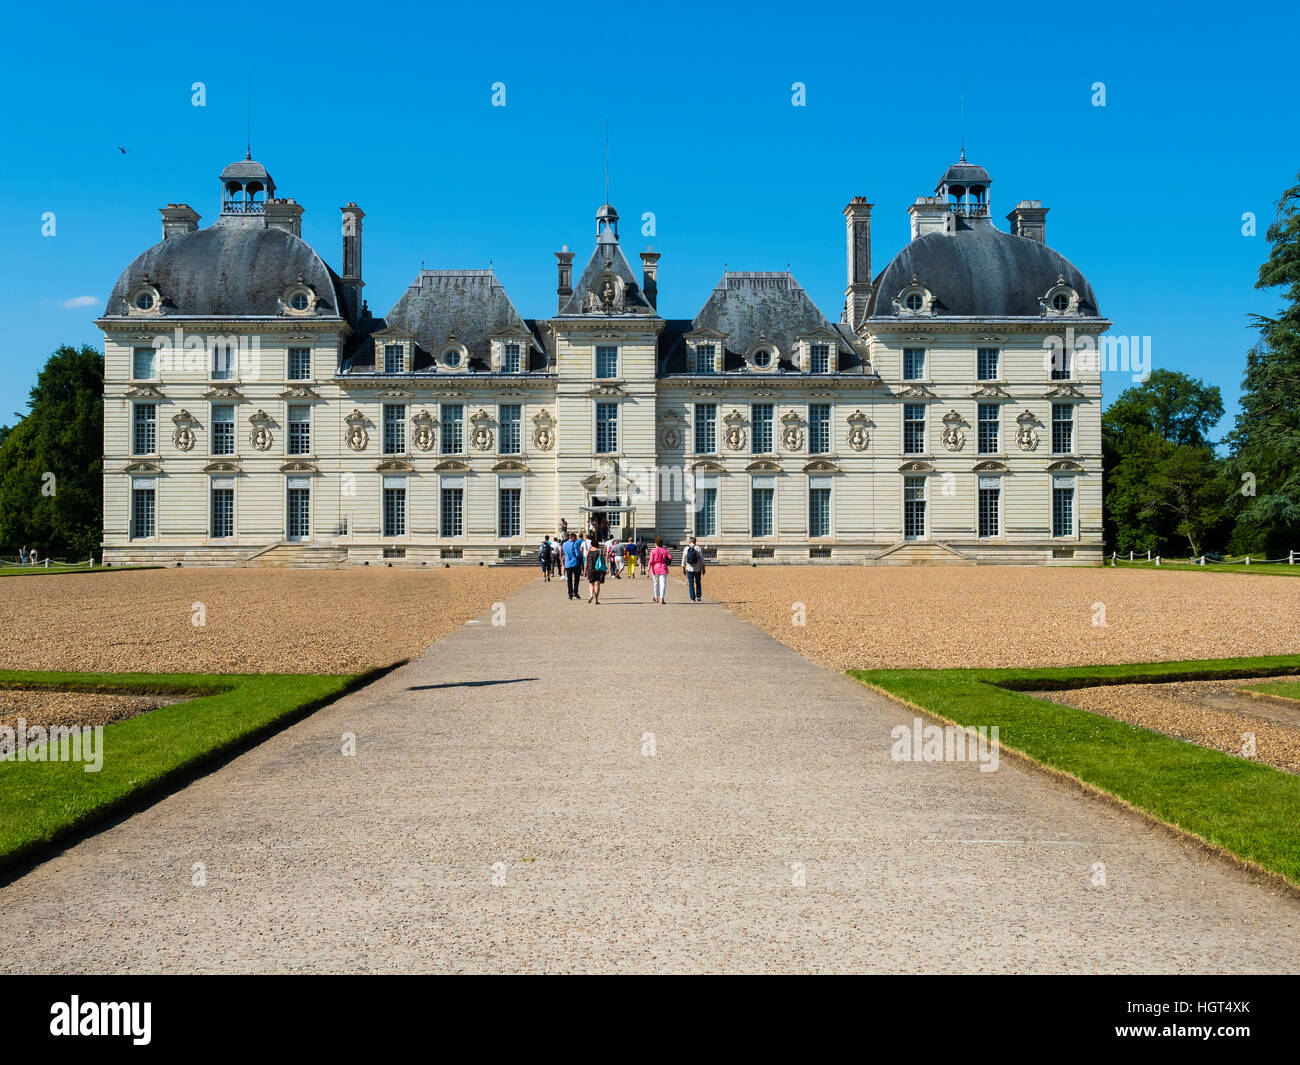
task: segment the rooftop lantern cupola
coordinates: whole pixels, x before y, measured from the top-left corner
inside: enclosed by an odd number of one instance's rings
[[[597,244],[618,244],[618,214],[611,204],[606,203],[597,210],[596,218],[597,224]]]
[[[983,167],[967,163],[963,147],[959,162],[949,167],[940,180],[936,188],[936,196],[947,204],[948,210],[961,222],[976,220],[984,224],[989,224],[989,204],[988,191],[992,179]]]
[[[251,159],[251,153],[247,153],[244,160],[234,162],[225,167],[220,176],[222,191],[222,215],[232,215],[263,214],[266,201],[275,195],[275,183],[263,165]]]

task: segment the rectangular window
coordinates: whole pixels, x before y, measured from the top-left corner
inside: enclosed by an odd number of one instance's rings
[[[289,347],[287,361],[287,380],[306,380],[311,378],[311,349],[304,347]]]
[[[596,403],[596,441],[595,452],[600,453],[615,453],[618,449],[618,403]]]
[[[752,440],[752,450],[754,454],[766,454],[773,452],[773,427],[774,405],[769,403],[756,403],[751,406]]]
[[[157,350],[152,347],[134,347],[132,355],[132,380],[154,380],[157,376]]]
[[[1057,344],[1052,347],[1050,380],[1067,380],[1071,378],[1071,352],[1062,344]]]
[[[695,403],[694,408],[694,451],[698,454],[713,454],[716,450],[716,423],[717,405],[712,403]]]
[[[501,454],[519,454],[522,449],[522,406],[518,404],[502,404],[499,409],[500,446],[499,450]]]
[[[288,431],[287,435],[288,447],[288,454],[297,455],[311,454],[311,407],[307,405],[289,405],[288,410]]]
[[[520,343],[508,342],[504,346],[502,365],[502,372],[510,374],[517,374],[521,372],[522,351]]]
[[[383,488],[383,537],[399,537],[406,535],[406,486],[392,487],[386,484]]]
[[[808,412],[808,445],[810,454],[826,454],[831,452],[831,404],[818,403],[809,405]]]
[[[996,454],[1000,452],[1000,411],[999,404],[993,403],[980,403],[978,407],[978,436],[977,445],[979,454]]]
[[[156,403],[135,403],[133,409],[132,454],[139,455],[155,454],[156,450]]]
[[[904,348],[903,353],[903,371],[902,376],[903,380],[920,380],[924,378],[925,362],[925,350],[920,348]]]
[[[310,480],[305,477],[292,477],[286,480],[286,539],[296,541],[309,539],[311,534],[310,507]]]
[[[695,363],[694,374],[712,374],[715,370],[715,360],[716,350],[714,344],[701,344],[696,346],[694,359]]]
[[[827,373],[830,369],[830,345],[822,343],[815,343],[810,346],[810,373]]]
[[[596,370],[595,377],[600,378],[616,378],[618,374],[618,348],[614,346],[597,346],[596,351]]]
[[[234,494],[233,479],[225,478],[212,481],[210,493],[210,538],[227,538],[234,535]]]
[[[998,380],[1000,371],[1000,351],[996,348],[979,348],[977,358],[977,379],[983,381]]]
[[[459,483],[452,485],[444,482],[441,492],[441,505],[440,526],[442,538],[462,537],[464,528],[464,490]]]
[[[460,404],[445,404],[441,406],[440,449],[442,454],[462,454],[464,446],[464,406]]]
[[[718,489],[716,484],[702,484],[697,482],[696,492],[695,525],[695,536],[717,536],[717,505]]]
[[[905,404],[903,408],[903,454],[925,454],[925,421],[926,409],[924,404]]]
[[[924,539],[926,530],[927,485],[925,477],[904,477],[904,537],[908,539]]]
[[[756,480],[751,487],[751,536],[756,537],[765,537],[773,535],[775,485],[770,481],[760,482]]]
[[[1052,450],[1054,454],[1070,454],[1073,450],[1073,405],[1068,403],[1054,403],[1052,407]]]
[[[234,380],[236,367],[238,362],[238,349],[235,344],[218,342],[211,345],[211,380]]]
[[[1072,537],[1074,533],[1074,485],[1070,478],[1056,478],[1053,483],[1052,514],[1053,525],[1052,536],[1057,537]]]
[[[384,350],[384,374],[396,374],[404,371],[404,346],[400,344],[386,344]]]
[[[382,424],[382,454],[401,454],[406,452],[406,404],[384,404]]]
[[[521,530],[521,487],[501,486],[499,490],[499,538],[506,538],[519,537]]]
[[[153,480],[133,482],[131,494],[131,510],[130,537],[134,539],[149,538],[155,536],[155,489]]]
[[[227,455],[235,453],[235,409],[233,405],[223,404],[212,404],[211,409],[210,427],[211,435],[211,455]]]
[[[820,484],[821,479],[810,479],[809,496],[809,537],[825,537],[831,535],[831,488]]]
[[[997,537],[1000,533],[1000,479],[996,477],[979,477],[978,482],[978,537]]]

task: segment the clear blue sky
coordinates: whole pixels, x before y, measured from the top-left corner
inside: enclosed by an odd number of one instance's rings
[[[791,269],[827,315],[838,319],[844,286],[843,205],[856,193],[874,201],[873,272],[907,241],[907,208],[957,156],[961,131],[959,91],[964,78],[967,157],[989,168],[997,221],[1022,197],[1046,202],[1049,241],[1088,275],[1116,332],[1152,336],[1154,364],[1198,375],[1222,387],[1231,418],[1251,333],[1245,315],[1273,311],[1276,299],[1253,289],[1276,199],[1300,169],[1300,84],[1291,58],[1300,24],[1293,4],[1215,5],[964,6],[962,12],[805,1],[799,4],[453,5],[166,6],[149,10],[85,4],[21,5],[6,18],[10,46],[0,71],[7,157],[0,186],[5,337],[0,422],[22,409],[40,366],[59,342],[101,344],[94,322],[119,271],[160,236],[159,206],[183,200],[213,221],[221,166],[244,155],[248,81],[253,80],[253,149],[285,194],[305,205],[304,237],[339,268],[339,206],[353,199],[365,208],[365,278],[372,311],[386,313],[420,268],[494,267],[523,315],[536,318],[554,311],[554,253],[564,242],[585,257],[604,190],[605,119],[612,129],[612,191],[630,256],[651,242],[661,254],[659,310],[668,317],[693,317],[724,269]],[[636,219],[654,211],[658,235],[642,239]],[[57,236],[41,237],[41,214],[56,212]],[[1244,211],[1256,212],[1259,236],[1241,235]],[[807,107],[791,106],[793,82],[807,84]],[[492,84],[506,83],[506,107],[491,107]],[[206,83],[206,107],[191,106],[193,82]],[[1106,83],[1106,107],[1092,107],[1092,85]],[[1112,397],[1130,382],[1112,374],[1103,385]]]

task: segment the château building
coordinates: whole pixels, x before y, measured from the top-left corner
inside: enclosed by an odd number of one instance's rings
[[[117,280],[99,325],[105,334],[104,558],[110,562],[258,563],[485,562],[535,553],[542,536],[604,519],[614,531],[679,541],[691,534],[720,562],[1100,562],[1102,539],[1100,371],[1062,338],[1098,337],[1108,325],[1085,276],[1047,244],[1042,202],[1020,200],[1000,230],[991,218],[989,174],[963,157],[909,208],[912,240],[872,277],[871,205],[859,196],[846,206],[847,274],[844,306],[836,322],[825,316],[789,271],[726,271],[689,321],[659,315],[659,252],[644,250],[636,271],[620,243],[618,213],[607,203],[597,211],[594,248],[574,278],[575,251],[556,252],[556,305],[547,317],[524,318],[491,269],[422,269],[384,317],[374,317],[363,294],[361,207],[343,206],[339,271],[300,236],[303,207],[278,193],[266,168],[247,157],[220,174],[220,214],[207,229],[187,203],[162,207],[162,240],[136,257]]]

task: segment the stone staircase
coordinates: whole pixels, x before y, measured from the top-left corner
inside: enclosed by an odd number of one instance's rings
[[[347,559],[347,550],[324,546],[283,542],[255,552],[243,561],[242,565],[248,567],[326,569],[339,568]]]
[[[949,546],[939,542],[905,540],[895,544],[882,552],[874,558],[874,564],[881,565],[975,565],[976,563]]]

